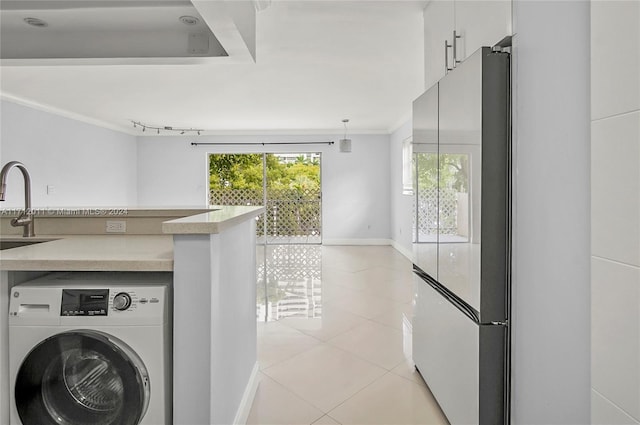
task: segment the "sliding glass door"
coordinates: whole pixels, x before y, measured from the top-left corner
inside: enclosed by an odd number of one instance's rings
[[[320,246],[322,239],[321,168],[321,153],[261,153],[257,154],[211,154],[209,158],[210,180],[210,205],[264,205],[267,212],[259,217],[256,228],[258,245],[257,256],[257,320],[276,320],[286,317],[315,317],[320,314]],[[303,263],[308,267],[300,268]]]
[[[268,244],[318,244],[322,243],[321,168],[321,153],[268,153],[264,154],[211,154],[209,159],[210,177],[210,205],[263,205],[267,208],[265,213],[258,222],[257,233],[259,243]]]

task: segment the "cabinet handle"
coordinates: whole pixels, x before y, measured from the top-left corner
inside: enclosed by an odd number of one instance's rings
[[[456,40],[462,37],[461,36],[457,34],[456,30],[453,30],[452,50],[453,52],[453,67],[455,68],[461,61],[457,59],[457,45]]]
[[[444,41],[445,45],[444,51],[445,57],[445,74],[452,70],[454,68],[449,68],[448,57],[448,49],[452,47],[453,46],[449,44],[447,40]]]

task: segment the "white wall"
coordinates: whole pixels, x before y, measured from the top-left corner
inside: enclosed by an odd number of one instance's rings
[[[333,145],[235,146],[190,146],[191,141],[225,143],[252,143],[320,141],[336,141],[341,137],[333,135],[315,135],[311,136],[258,136],[142,137],[138,139],[138,201],[141,206],[165,206],[170,205],[203,206],[207,201],[208,168],[207,153],[264,152],[322,152],[323,228],[323,243],[369,243],[388,242],[390,237],[389,166],[389,135],[352,135],[352,153],[340,153],[337,143]]]
[[[513,76],[514,98],[514,171],[512,307],[512,418],[514,424],[588,424],[590,420],[590,137],[590,62],[589,1],[518,1],[514,2]]]
[[[592,189],[592,243],[591,247],[592,283],[592,424],[640,424],[640,1],[591,1],[591,43],[592,167],[591,173]]]
[[[389,156],[390,162],[390,181],[391,213],[390,226],[391,238],[395,248],[409,258],[412,258],[412,216],[413,204],[411,195],[404,195],[402,192],[403,141],[412,136],[412,121],[410,120],[395,131],[390,136]]]
[[[32,207],[132,205],[136,204],[136,138],[132,136],[3,100],[0,104],[0,164],[16,160],[24,163],[29,171],[32,183]],[[24,207],[24,202],[22,174],[15,168],[9,176],[6,199],[0,208]],[[47,185],[55,186],[55,193],[47,195]]]

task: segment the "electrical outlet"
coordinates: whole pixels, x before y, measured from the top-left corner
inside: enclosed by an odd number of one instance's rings
[[[106,232],[109,233],[125,233],[126,231],[126,221],[106,221]]]

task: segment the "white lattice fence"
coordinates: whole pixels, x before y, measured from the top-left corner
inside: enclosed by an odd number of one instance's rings
[[[418,189],[417,197],[414,197],[414,203],[417,202],[413,210],[418,212],[414,217],[414,229],[416,225],[415,221],[417,218],[417,225],[418,235],[437,235],[439,225],[439,233],[447,235],[456,235],[458,232],[457,222],[458,212],[458,205],[457,192],[454,190],[440,189],[440,199],[438,199],[438,190],[434,188]]]
[[[321,228],[320,211],[320,194],[318,190],[312,191],[308,190],[300,191],[293,189],[270,189],[267,193],[267,234],[271,236],[287,237],[294,236],[316,236],[320,235]]]
[[[276,189],[268,189],[266,211],[257,224],[257,236],[264,236],[264,220],[266,220],[266,230],[267,236],[280,238],[285,237],[312,236],[319,237],[321,233],[321,215],[320,190]],[[263,205],[262,191],[249,189],[222,189],[220,190],[212,190],[210,196],[210,203],[216,205]]]

